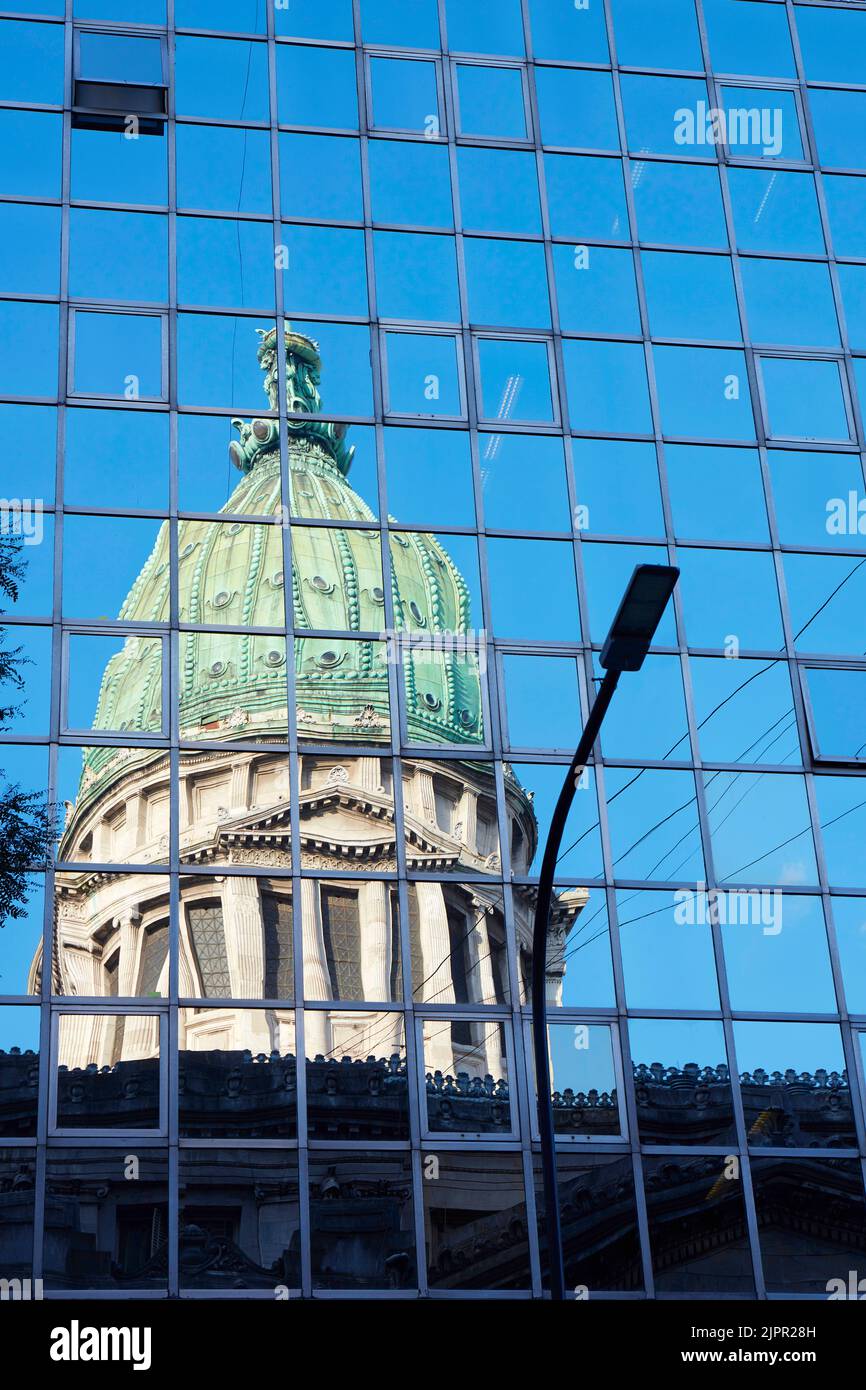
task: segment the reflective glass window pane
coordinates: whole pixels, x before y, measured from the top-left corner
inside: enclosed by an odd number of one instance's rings
[[[483,0],[446,0],[446,13],[449,47],[452,52],[487,53],[522,56],[524,49],[522,15],[519,0],[506,0],[492,8]]]
[[[591,149],[619,149],[619,140],[610,74],[572,69],[535,68],[542,140],[546,146],[568,146]]]
[[[460,133],[507,139],[524,140],[528,135],[522,74],[519,68],[487,67],[476,64],[457,63],[455,67],[459,108]]]
[[[859,1271],[854,1276],[856,1286],[866,1253],[866,1226],[863,1214],[864,1195],[861,1164],[855,1160],[810,1157],[806,1160],[753,1155],[750,1166],[759,1228],[764,1276],[768,1292],[828,1298],[853,1298],[849,1268]],[[802,1220],[803,1211],[810,1213],[808,1224]]]
[[[546,656],[514,655],[505,653],[503,659],[508,744],[513,748],[540,747],[569,751],[578,741],[580,734],[580,706],[576,667],[573,659]],[[550,710],[539,709],[538,696],[540,690],[550,693]]]
[[[824,255],[825,249],[813,177],[811,175],[732,166],[727,172],[736,228],[737,243],[740,249]]]
[[[160,303],[168,300],[168,241],[167,220],[164,216],[122,212],[108,212],[75,208],[70,211],[70,246],[69,293],[78,298]]]
[[[627,74],[622,76],[621,85],[629,150],[638,153],[682,154],[687,152],[705,157],[714,157],[714,146],[708,143],[703,118],[707,103],[707,89],[704,80]]]
[[[179,1131],[182,1138],[293,1139],[297,1136],[297,1069],[294,1012],[290,1009],[275,1010],[236,1008],[227,1011],[203,1007],[179,1009],[179,1070],[182,1078],[179,1109]]]
[[[57,347],[58,320],[56,307],[52,305],[9,301],[0,304],[0,365],[5,392],[11,395],[56,397],[56,378],[52,366]],[[34,379],[32,363],[39,359],[43,365],[38,377]]]
[[[790,555],[783,557],[795,644],[800,651],[822,653],[842,653],[855,657],[861,656],[866,648],[866,625],[862,606],[866,595],[866,559],[826,555]]]
[[[179,1187],[181,1245],[180,1287],[214,1292],[226,1287],[225,1263],[243,1267],[244,1289],[267,1290],[273,1298],[274,1291],[300,1287],[300,1194],[296,1156],[290,1151],[261,1148],[184,1147],[180,1152]]]
[[[832,900],[832,914],[842,969],[847,1006],[853,1013],[866,1014],[866,951],[863,946],[866,941],[866,898],[834,896]]]
[[[44,879],[42,874],[21,874],[7,880],[8,889],[0,939],[0,963],[5,995],[33,995],[39,993],[45,900]],[[38,664],[37,670],[45,670],[45,653],[37,651],[29,635],[32,630],[15,628],[22,636],[18,640],[24,654]],[[2,1046],[6,1051],[11,1040],[7,1037]]]
[[[866,267],[849,265],[838,265],[838,271],[850,344],[855,349],[866,347],[866,272]]]
[[[122,131],[94,130],[73,127],[71,134],[71,195],[74,199],[147,205],[165,205],[168,200],[167,161],[167,139],[162,135],[148,135],[132,140]],[[46,164],[50,170],[50,158],[46,153]]]
[[[126,597],[143,565],[152,551],[160,529],[160,523],[155,520],[78,515],[67,517],[64,532],[63,610],[69,617],[113,620],[117,618]]]
[[[362,38],[365,43],[394,46],[438,49],[440,44],[437,0],[414,0],[414,4],[406,5],[403,0],[362,0],[361,11]]]
[[[754,1282],[741,1173],[731,1179],[729,1163],[724,1156],[644,1158],[643,1165],[650,1242],[654,1271],[654,1286],[657,1292],[692,1295],[721,1294],[744,1297],[754,1297]]]
[[[54,519],[33,508],[22,508],[19,514],[18,529],[26,547],[23,557],[19,554],[20,564],[13,588],[4,591],[4,606],[18,617],[51,616],[54,587],[53,565],[51,555],[54,539]],[[7,515],[11,517],[16,514],[11,506]]]
[[[631,1008],[716,1009],[720,1007],[711,929],[703,893],[689,888],[672,893],[668,891],[622,891],[617,894],[617,914],[627,1002]]]
[[[479,435],[481,480],[486,524],[489,529],[551,531],[567,532],[569,528],[569,508],[564,456],[561,440],[548,437],[507,433],[503,434],[483,434]],[[539,480],[539,486],[528,491],[524,484],[530,475]]]
[[[452,998],[457,1003],[483,1005],[503,1004],[510,999],[506,951],[503,891],[495,885],[418,882],[408,884],[409,930],[412,959],[413,996],[416,1000],[443,1003]]]
[[[561,324],[564,331],[621,333],[635,335],[641,332],[632,253],[603,247],[571,246],[556,245],[553,252]]]
[[[175,0],[175,22],[178,27],[231,32],[264,34],[266,30],[266,16],[258,0]],[[281,23],[278,16],[277,27]]]
[[[73,388],[76,393],[128,399],[161,399],[164,393],[163,349],[164,319],[155,315],[89,312],[78,309],[74,317],[74,359]]]
[[[862,758],[866,740],[863,725],[863,711],[866,694],[866,671],[808,667],[802,667],[801,672],[808,691],[811,719],[811,736],[814,755],[830,759],[851,760]]]
[[[197,217],[178,217],[177,222],[177,281],[179,302],[186,304],[255,308],[259,307],[271,314],[275,311],[275,291],[273,233],[272,225],[259,222]]]
[[[752,0],[703,0],[703,10],[708,33],[711,58],[714,70],[721,73],[786,77],[796,76],[786,11],[783,5],[756,3]]]
[[[358,1154],[341,1150],[312,1153],[309,1170],[312,1279],[316,1289],[380,1290],[386,1298],[395,1290],[411,1288],[417,1283],[411,1155],[399,1152]]]
[[[675,532],[678,536],[721,540],[768,541],[768,528],[759,456],[755,450],[668,444],[664,450]]]
[[[649,1019],[629,1019],[630,1050],[633,1063],[640,1140],[646,1144],[706,1145],[727,1143],[735,1139],[730,1077],[722,1022],[712,1020]]]
[[[464,240],[469,302],[469,318],[473,323],[533,329],[542,329],[550,326],[550,308],[544,250],[540,244],[470,237]]]
[[[388,501],[388,511],[404,523],[475,526],[475,519],[471,458],[468,436],[454,431],[387,427],[384,433]]]
[[[517,1123],[509,1091],[514,1082],[510,1073],[509,1026],[503,1019],[476,1019],[456,1017],[425,1019],[421,1026],[424,1071],[426,1075],[426,1127],[431,1134],[453,1133],[507,1136]]]
[[[558,1137],[577,1135],[595,1138],[618,1137],[621,1132],[622,1123],[617,1095],[617,1083],[611,1029],[607,1025],[565,1022],[548,1024],[551,1096],[555,1132]]]
[[[373,56],[370,60],[370,69],[372,92],[372,114],[371,123],[374,128],[414,131],[436,136],[439,132],[439,104],[436,66],[433,62]]]
[[[60,197],[62,117],[46,113],[10,109],[0,109],[0,174],[4,190],[11,194],[40,197]]]
[[[403,1016],[398,1012],[380,1012],[331,1009],[307,1009],[304,1015],[308,1120],[310,1139],[408,1139],[408,1081]]]
[[[467,147],[460,147],[457,152],[463,225],[467,230],[506,231],[540,235],[541,225],[535,157],[532,153]]]
[[[28,1150],[20,1146],[0,1147],[0,1180],[7,1198],[0,1215],[0,1238],[7,1253],[8,1279],[25,1281],[31,1278],[33,1267],[33,1239],[34,1233],[36,1152],[32,1147]],[[41,11],[46,0],[35,0]]]
[[[56,470],[56,447],[57,413],[55,407],[9,404],[0,404],[0,428],[7,433],[7,437],[26,437],[28,441],[28,488],[33,499],[41,497],[43,507],[50,506],[54,499],[54,482]],[[38,523],[46,518],[34,515],[35,535],[39,536]],[[22,534],[27,536],[27,529],[22,526]],[[10,531],[15,535],[14,524]]]
[[[160,1041],[153,1015],[118,1012],[103,1012],[86,1015],[62,1013],[58,1019],[56,1123],[60,1130],[155,1130],[162,1122],[160,1099]],[[131,1070],[135,1073],[136,1086],[126,1085]]]
[[[60,105],[63,101],[64,39],[63,26],[5,19],[0,22],[0,49],[5,57],[0,78],[0,99],[11,102],[18,101]]]
[[[375,232],[374,247],[378,308],[382,318],[453,322],[460,318],[455,245],[453,237],[407,233]]]
[[[735,1021],[733,1025],[745,1120],[750,1147],[827,1148],[851,1147],[856,1143],[850,1093],[839,1025],[830,1023],[758,1022]]]
[[[707,813],[718,882],[812,885],[818,878],[805,786],[801,776],[779,773],[752,773],[737,771],[703,775],[707,792]]]
[[[579,7],[566,4],[551,4],[549,0],[530,0],[530,14],[534,56],[539,59],[600,63],[605,64],[609,62],[609,54],[604,12],[601,6],[587,4]]]
[[[697,22],[693,0],[663,0],[656,11],[654,24],[647,26],[645,10],[640,0],[613,0],[612,9],[618,61],[622,65],[703,71],[703,66]]]
[[[546,342],[489,338],[478,338],[477,345],[481,390],[481,415],[484,420],[549,421],[555,419],[548,347]]]
[[[178,204],[183,207],[209,210],[272,214],[270,159],[270,141],[267,133],[246,129],[218,128],[201,125],[180,124],[177,128],[177,158]]]
[[[576,1153],[561,1150],[557,1154],[557,1190],[559,1198],[566,1288],[588,1289],[590,1297],[603,1290],[640,1290],[643,1286],[635,1201],[633,1168],[629,1155]],[[540,1226],[540,1252],[543,1284],[547,1287],[548,1246],[544,1233],[544,1193],[539,1161],[535,1159],[536,1209]]]
[[[866,885],[862,851],[863,836],[866,831],[866,815],[862,781],[858,778],[835,776],[819,776],[815,780],[819,820],[830,886],[859,888]]]
[[[770,554],[716,548],[703,550],[689,547],[679,553],[682,574],[680,585],[686,634],[690,646],[700,648],[729,648],[732,637],[744,648],[776,650],[784,644],[774,566]]]
[[[14,666],[10,669],[9,677],[0,681],[0,691],[4,700],[4,706],[0,715],[0,727],[4,732],[13,731],[18,737],[33,734],[47,736],[50,724],[49,712],[51,679],[51,655],[48,643],[49,633],[47,628],[17,624],[0,629],[0,637],[20,655],[20,662],[28,667],[25,673],[19,665],[18,672],[27,679],[23,688],[16,685],[12,677]],[[5,703],[8,696],[15,700],[17,704]]]
[[[528,1289],[531,1282],[528,1254],[526,1198],[521,1155],[514,1153],[497,1153],[466,1150],[436,1154],[439,1177],[435,1182],[423,1182],[428,1281],[432,1288],[459,1290],[488,1289]],[[494,1256],[479,1247],[477,1232],[494,1229],[507,1233]]]
[[[282,271],[285,312],[292,317],[301,312],[367,317],[368,309],[366,264],[363,232],[358,231],[293,225],[283,225],[281,232],[284,253],[279,262]],[[260,257],[265,259],[264,237]]]
[[[863,490],[863,472],[857,455],[844,453],[818,453],[794,450],[770,449],[768,454],[779,534],[782,543],[811,545],[825,547],[834,543],[833,537],[839,537],[839,543],[848,546],[861,532],[863,525],[859,509],[859,497]],[[851,511],[852,493],[854,497],[853,515]]]
[[[823,265],[783,260],[758,259],[749,257],[741,261],[747,315],[753,341],[774,344],[833,346],[839,343],[839,331],[828,268]]]
[[[113,700],[109,691],[102,693],[103,677],[110,661],[116,673],[123,665],[136,671],[137,681],[143,689],[141,698],[148,704],[141,720],[141,731],[159,735],[167,732],[162,700],[164,646],[161,639],[134,635],[124,637],[70,634],[67,649],[69,666],[64,714],[66,727],[77,732],[97,728],[116,733],[124,730],[126,711]]]
[[[574,439],[572,443],[577,501],[575,518],[577,529],[608,535],[652,535],[665,533],[656,454],[654,445],[619,441]]]
[[[277,64],[279,115],[280,123],[338,129],[355,129],[358,123],[356,75],[354,55],[351,51],[293,45],[278,45],[277,50]]]
[[[372,210],[374,222],[449,228],[454,225],[448,152],[445,146],[429,142],[377,140],[368,141]]]
[[[699,348],[654,345],[653,350],[662,427],[666,436],[717,438],[721,440],[754,440],[755,434],[744,355],[735,349]],[[682,387],[685,381],[689,381],[689,392],[684,394]]]
[[[786,663],[745,659],[702,658],[691,656],[689,660],[701,752],[704,762],[799,764],[800,757],[790,680]]]
[[[689,338],[737,341],[742,337],[730,259],[726,257],[643,251],[641,258],[644,272],[651,335],[655,337]]]
[[[776,889],[770,893],[721,892],[717,897],[732,1008],[741,1011],[815,1012],[834,1013],[837,1008],[821,899],[798,894],[784,894]]]
[[[862,229],[866,215],[866,180],[854,176],[828,175],[822,179],[828,211],[831,237],[836,254],[846,256],[860,256],[862,248]]]
[[[133,36],[83,30],[78,35],[78,64],[76,76],[102,81],[141,84],[162,84],[165,80],[165,73],[162,44],[158,39],[141,36]]]
[[[642,243],[677,244],[695,247],[727,247],[727,234],[717,168],[698,164],[668,163],[657,160],[639,160],[634,158],[629,166],[637,217],[638,234]]]
[[[796,101],[793,92],[777,88],[759,88],[724,86],[720,88],[724,120],[724,142],[731,154],[752,158],[781,158],[789,160],[802,160],[805,156]],[[714,139],[714,127],[710,124],[704,138]]]
[[[0,289],[5,293],[25,293],[55,295],[59,294],[59,209],[11,202],[0,205]]]
[[[228,405],[249,410],[264,408],[262,376],[256,357],[258,342],[254,335],[254,321],[226,316],[180,314],[178,322],[178,389],[181,403],[224,407]]]
[[[638,777],[634,769],[608,768],[605,773],[614,875],[621,879],[672,880],[696,881],[703,878],[704,872],[694,781],[691,772],[643,769]]]
[[[832,361],[763,357],[758,358],[764,394],[768,433],[773,437],[843,441],[850,439],[850,428],[842,388],[839,363]]]
[[[810,109],[814,125],[818,156],[823,166],[862,169],[866,167],[866,93],[813,88],[809,92]]]
[[[463,413],[463,399],[457,339],[449,335],[387,332],[385,338],[387,380],[386,410],[396,414],[459,416]]]
[[[554,891],[551,928],[546,965],[548,984],[548,1009],[554,1006],[590,1008],[614,1006],[614,990],[610,935],[606,902],[603,890],[582,887],[558,888]],[[531,952],[520,946],[520,970],[526,998],[531,984]],[[517,886],[514,891],[516,905],[521,902],[521,890]],[[527,916],[533,916],[527,903]]]
[[[199,38],[179,36],[176,40],[175,59],[176,100],[178,115],[216,117],[224,120],[269,121],[267,46],[262,42]],[[238,80],[238,74],[249,72],[249,81]]]
[[[644,352],[641,345],[610,342],[566,341],[563,347],[572,428],[580,431],[606,433],[648,433],[652,429]]]
[[[76,17],[91,20],[108,20],[115,23],[153,24],[164,25],[166,21],[166,11],[165,0],[73,0],[73,12]]]
[[[610,544],[594,541],[587,541],[581,546],[590,620],[593,642],[604,642],[624,591],[636,565],[645,563],[656,564],[666,563],[664,548],[650,545]],[[676,630],[672,608],[669,604],[658,626],[654,640],[655,645],[677,646]]]
[[[820,8],[805,4],[797,7],[797,28],[807,80],[857,85],[861,84],[866,55],[866,30],[862,15],[854,11],[833,7]]]
[[[351,0],[329,0],[328,5],[322,5],[319,0],[290,0],[290,4],[283,8],[275,8],[275,25],[277,34],[298,38],[326,39],[351,42],[354,36]]]
[[[663,760],[669,757],[681,761],[689,756],[689,743],[680,660],[673,656],[651,655],[644,661],[642,682],[625,683],[605,720],[603,746],[606,757],[621,759],[642,756]],[[651,730],[647,728],[640,711],[652,708],[656,713]],[[594,680],[599,681],[604,673],[598,665]]]
[[[623,183],[622,166],[619,160],[554,154],[547,154],[543,157],[552,235],[558,237],[591,237],[606,240],[629,240],[629,228]]]
[[[574,554],[571,545],[563,542],[487,538],[487,548],[494,630],[499,637],[545,640],[580,640],[580,625],[574,576]]]
[[[513,873],[520,876],[538,874],[552,815],[568,769],[568,763],[521,763],[514,764],[514,771],[520,786],[532,795],[532,807],[538,822],[538,838],[528,841],[516,833],[517,823],[512,824],[511,864]],[[593,771],[588,771],[582,776],[567,819],[557,871],[560,875],[599,880],[603,877],[596,784]]]
[[[357,139],[328,136],[281,133],[278,138],[280,156],[282,212],[285,217],[359,221],[363,218],[359,148]],[[297,178],[297,169],[316,168],[321,176],[314,179]]]
[[[136,1180],[130,1181],[129,1154],[123,1149],[85,1148],[52,1148],[45,1179],[52,1214],[46,1224],[44,1258],[44,1287],[56,1291],[115,1290],[130,1298],[138,1290],[165,1290],[167,1282],[166,1249],[168,1234],[168,1156],[165,1149],[141,1147],[136,1155]]]

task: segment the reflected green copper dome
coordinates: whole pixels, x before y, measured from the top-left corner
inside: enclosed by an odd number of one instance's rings
[[[354,450],[345,445],[345,427],[312,419],[288,422],[291,518],[329,524],[292,527],[292,602],[296,629],[384,633],[386,624],[377,519],[347,480]],[[240,438],[230,446],[231,458],[242,476],[220,513],[233,517],[273,517],[273,521],[182,520],[178,527],[179,619],[183,623],[283,629],[285,514],[281,505],[278,423],[266,420],[233,421]],[[429,534],[393,533],[391,546],[393,599],[398,630],[418,635],[402,645],[409,742],[475,744],[483,738],[478,658],[458,638],[470,631],[470,598],[465,580],[443,547]],[[180,738],[287,737],[285,639],[246,631],[180,634]],[[334,638],[295,638],[295,664],[299,731],[303,737],[369,742],[389,738],[388,661],[397,644]],[[161,726],[159,642],[131,637],[105,669],[94,727],[111,731],[158,732]],[[123,621],[164,624],[169,620],[170,532],[166,523],[119,613]],[[289,404],[296,413],[320,411],[318,347],[312,340],[287,330],[285,340]],[[277,406],[276,332],[263,333],[258,354],[271,407]],[[93,774],[109,750],[90,750]],[[340,526],[340,522],[369,522],[369,527]]]

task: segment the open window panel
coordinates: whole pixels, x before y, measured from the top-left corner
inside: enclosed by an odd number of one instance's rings
[[[838,666],[804,663],[798,666],[812,756],[816,762],[866,764],[866,663]]]
[[[72,126],[79,128],[121,132],[131,140],[143,135],[163,136],[167,110],[167,65],[165,39],[161,36],[86,28],[75,30]]]

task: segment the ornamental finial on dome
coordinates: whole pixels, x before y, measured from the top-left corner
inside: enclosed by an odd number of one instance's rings
[[[318,389],[321,378],[321,361],[318,342],[296,331],[286,322],[284,331],[287,407],[290,416],[318,417],[321,413],[322,399]],[[278,449],[279,434],[277,422],[265,419],[254,420],[251,424],[235,418],[232,423],[240,435],[240,442],[233,440],[229,447],[231,462],[243,473],[250,472],[259,458]],[[344,444],[347,426],[308,419],[290,418],[287,425],[290,439],[304,437],[322,444],[341,473],[348,475],[355,449]],[[279,374],[277,350],[277,329],[255,329],[259,337],[258,360],[265,373],[263,385],[272,411],[279,410]]]

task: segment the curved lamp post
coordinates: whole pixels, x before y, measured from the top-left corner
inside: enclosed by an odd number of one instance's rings
[[[554,875],[564,830],[579,778],[583,773],[622,672],[640,670],[679,575],[679,568],[646,564],[635,567],[599,658],[605,672],[553,813],[540,872],[533,936],[531,1007],[533,1043],[537,1092],[551,1299],[562,1301],[565,1297],[564,1267],[557,1185],[554,1122],[550,1082],[546,1008],[546,950]]]

